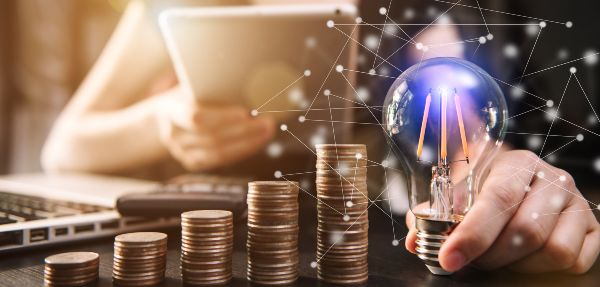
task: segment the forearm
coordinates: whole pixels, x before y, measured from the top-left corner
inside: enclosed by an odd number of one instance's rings
[[[159,161],[167,157],[168,153],[159,140],[156,112],[162,98],[169,95],[158,95],[139,102],[126,108],[112,111],[96,111],[79,114],[72,114],[60,119],[57,123],[44,148],[42,156],[42,165],[46,171],[66,171],[112,173],[121,173]]]

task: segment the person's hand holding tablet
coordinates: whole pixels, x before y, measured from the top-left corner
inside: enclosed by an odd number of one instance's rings
[[[275,124],[273,119],[267,116],[251,117],[248,109],[240,105],[221,103],[201,103],[183,94],[180,88],[176,87],[164,95],[157,103],[157,123],[161,142],[172,157],[178,161],[188,170],[192,171],[207,170],[224,166],[237,162],[254,154],[261,148],[273,137]]]

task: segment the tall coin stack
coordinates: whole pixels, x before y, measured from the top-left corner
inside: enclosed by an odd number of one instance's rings
[[[368,281],[368,264],[367,260],[368,250],[368,197],[366,176],[367,172],[367,151],[365,145],[355,144],[321,144],[316,146],[317,150],[317,174],[316,181],[318,202],[317,259],[318,277],[325,282],[336,284],[359,284]]]
[[[164,280],[166,265],[167,241],[167,235],[163,233],[153,232],[137,232],[133,233],[122,234],[115,237],[114,246],[113,271],[113,281],[116,285],[125,286],[149,286],[158,284]]]
[[[182,222],[181,273],[184,284],[206,286],[224,285],[231,281],[232,277],[233,228],[233,217],[231,211],[215,210],[199,210],[181,213]]]
[[[47,286],[82,286],[90,284],[98,279],[99,271],[99,254],[92,252],[68,252],[50,256],[45,259],[44,280],[44,284]]]
[[[251,282],[266,285],[273,285],[290,284],[297,280],[299,263],[298,252],[298,214],[299,210],[298,199],[298,184],[294,182],[274,181],[258,181],[249,183],[248,198],[248,226],[247,249],[248,260],[247,279]]]

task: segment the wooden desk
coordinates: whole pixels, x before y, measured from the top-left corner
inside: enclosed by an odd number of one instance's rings
[[[370,277],[368,286],[563,286],[600,286],[600,262],[596,264],[587,274],[579,276],[559,274],[524,275],[505,271],[483,272],[471,269],[467,269],[448,277],[433,276],[417,257],[405,251],[402,240],[399,247],[393,247],[391,243],[393,239],[390,220],[374,207],[370,212],[370,238],[369,261]],[[94,286],[111,286],[112,250],[113,238],[102,238],[97,240],[6,255],[0,257],[0,286],[41,286],[43,274],[43,259],[50,254],[71,251],[96,251],[101,255],[100,273],[101,278]],[[316,280],[316,270],[310,267],[311,261],[315,260],[316,236],[316,214],[310,206],[308,209],[303,208],[302,214],[300,240],[300,252],[301,277],[294,286],[328,286]],[[245,245],[246,229],[243,222],[238,222],[235,230],[234,279],[231,286],[251,286],[245,279]],[[165,230],[169,235],[169,251],[168,256],[167,279],[161,286],[182,286],[179,275],[179,229]],[[401,238],[406,232],[406,228],[396,226],[396,234]],[[395,218],[399,222],[404,222],[404,218]]]

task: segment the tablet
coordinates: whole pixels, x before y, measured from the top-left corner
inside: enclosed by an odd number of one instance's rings
[[[313,4],[306,5],[249,6],[223,7],[190,7],[169,9],[161,13],[159,20],[161,31],[181,85],[184,90],[199,101],[237,103],[247,106],[254,114],[269,113],[282,122],[298,122],[297,118],[324,122],[317,124],[322,128],[332,129],[328,122],[349,122],[352,116],[349,108],[356,99],[353,73],[342,76],[338,68],[355,69],[358,29],[356,25],[343,25],[332,27],[332,23],[356,23],[357,8],[350,4]],[[339,141],[343,141],[344,134],[349,136],[348,125],[338,127]],[[333,95],[328,99],[322,95]]]

